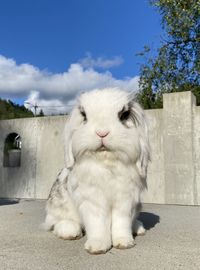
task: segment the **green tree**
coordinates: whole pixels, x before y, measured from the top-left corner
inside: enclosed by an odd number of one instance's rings
[[[19,105],[14,103],[10,100],[4,100],[0,98],[0,120],[6,119],[23,118],[29,117],[33,117],[33,113],[22,105]]]
[[[158,108],[162,107],[162,94],[168,92],[191,91],[197,96],[197,104],[200,105],[200,0],[149,0],[152,6],[156,7],[162,18],[162,26],[164,31],[164,35],[161,39],[161,44],[154,57],[150,56],[151,49],[145,45],[143,52],[139,54],[145,60],[140,69],[140,90],[137,96],[138,100],[143,106],[145,108]]]

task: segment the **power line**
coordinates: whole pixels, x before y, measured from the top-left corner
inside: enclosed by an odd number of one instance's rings
[[[50,111],[50,109],[52,110],[56,110],[56,108],[66,108],[67,110],[68,106],[70,108],[74,106],[75,105],[64,105],[66,106],[62,105],[38,105],[37,103],[33,104],[29,102],[25,102],[25,104],[27,104],[31,106],[33,109],[34,107],[34,116],[38,115],[37,114],[37,109],[40,108],[47,108],[48,110],[48,107]]]
[[[58,106],[54,105],[50,106],[52,105],[38,105],[38,107],[46,107],[44,108],[49,107],[49,108],[58,107],[63,107],[64,108],[68,107],[72,107],[75,105],[64,105],[66,106],[62,105],[63,106],[59,105]]]
[[[25,102],[25,104],[31,105],[34,109],[34,116],[36,116],[37,112],[38,105],[35,103],[35,105],[34,105],[29,102]]]

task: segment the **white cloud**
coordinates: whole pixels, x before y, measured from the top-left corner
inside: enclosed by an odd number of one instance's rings
[[[90,67],[91,68],[85,68],[79,63],[71,64],[68,70],[62,73],[51,73],[47,71],[38,69],[38,68],[30,64],[18,64],[13,60],[0,55],[0,96],[5,96],[11,99],[16,97],[20,98],[21,97],[27,100],[28,102],[44,106],[44,112],[48,114],[51,112],[53,113],[66,111],[73,103],[75,98],[79,93],[92,90],[92,89],[110,87],[119,87],[125,90],[132,91],[138,91],[138,77],[120,79],[116,79],[109,71],[99,72]]]
[[[123,63],[123,58],[119,56],[116,56],[110,59],[107,59],[103,57],[99,57],[95,59],[92,57],[91,53],[87,53],[85,58],[79,60],[79,64],[80,63],[82,67],[87,68],[101,68],[106,69],[119,66],[120,65]]]

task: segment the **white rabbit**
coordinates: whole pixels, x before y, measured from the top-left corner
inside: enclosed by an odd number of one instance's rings
[[[59,237],[65,239],[76,239],[82,237],[82,230],[85,230],[87,238],[85,245],[85,249],[90,253],[95,254],[104,253],[112,247],[124,249],[134,247],[133,231],[137,234],[144,234],[145,230],[142,223],[136,219],[140,209],[140,195],[146,184],[146,180],[147,166],[150,154],[147,127],[144,113],[140,106],[134,101],[133,96],[129,93],[115,88],[111,89],[96,90],[82,94],[79,99],[77,106],[73,109],[65,129],[65,154],[66,168],[62,170],[52,188],[48,199],[46,208],[47,214],[45,222],[46,229],[51,230]]]

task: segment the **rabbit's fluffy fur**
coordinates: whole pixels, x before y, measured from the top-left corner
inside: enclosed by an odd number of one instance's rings
[[[134,246],[133,231],[137,234],[144,234],[145,230],[142,223],[137,218],[140,206],[140,195],[146,184],[146,180],[147,166],[150,154],[146,121],[143,110],[134,100],[132,94],[116,89],[104,89],[102,90],[96,90],[82,94],[71,114],[65,128],[65,159],[66,167],[61,171],[52,187],[47,203],[46,210],[47,213],[45,223],[46,229],[53,230],[54,234],[63,239],[76,239],[81,237],[83,229],[86,232],[87,240],[85,244],[85,249],[92,254],[104,253],[109,250],[112,246],[116,248],[129,248]]]

